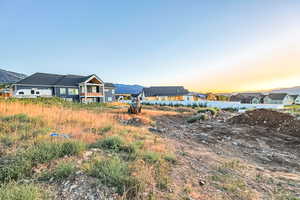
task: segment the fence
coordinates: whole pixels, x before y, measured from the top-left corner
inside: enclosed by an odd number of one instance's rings
[[[141,103],[145,104],[156,105],[176,106],[193,106],[210,107],[214,107],[222,109],[226,108],[241,109],[253,109],[257,108],[274,109],[280,109],[284,108],[284,105],[282,104],[243,104],[239,102],[218,101],[207,101],[203,100],[197,101],[147,101],[145,100]]]

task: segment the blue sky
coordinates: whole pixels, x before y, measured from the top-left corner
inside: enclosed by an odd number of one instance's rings
[[[300,29],[300,1],[296,0],[193,0],[186,1],[178,0],[146,0],[110,1],[90,0],[86,1],[56,0],[47,1],[29,0],[0,0],[0,67],[9,70],[30,74],[38,71],[43,72],[66,74],[86,74],[97,73],[104,81],[146,85],[184,85],[188,88],[195,90],[211,90],[215,91],[249,89],[260,86],[256,83],[263,83],[265,88],[279,85],[286,86],[299,83],[287,74],[284,78],[280,72],[272,77],[267,77],[261,73],[261,80],[256,80],[258,70],[268,65],[267,69],[272,71],[274,64],[270,60],[277,59],[286,60],[282,53],[292,51],[295,55],[294,61],[285,67],[291,74],[300,76],[300,68],[295,67],[295,63],[300,64],[296,58],[300,52],[298,48]],[[250,68],[254,69],[246,72],[253,76],[243,76],[242,72]],[[242,82],[242,87],[237,87]],[[243,81],[239,81],[242,75]]]

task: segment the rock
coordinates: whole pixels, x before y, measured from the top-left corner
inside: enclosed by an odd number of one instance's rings
[[[200,186],[202,186],[206,184],[207,183],[203,180],[201,178],[198,182]]]

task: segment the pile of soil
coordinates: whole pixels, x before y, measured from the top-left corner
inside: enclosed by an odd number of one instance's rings
[[[230,123],[235,124],[246,124],[252,126],[263,126],[268,128],[275,129],[283,133],[289,134],[296,135],[300,137],[300,120],[298,120],[293,116],[287,113],[284,113],[276,111],[264,109],[255,109],[257,110],[247,111],[244,113],[234,117],[229,120]]]

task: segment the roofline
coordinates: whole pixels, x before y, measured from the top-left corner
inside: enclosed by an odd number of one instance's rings
[[[87,76],[88,78],[83,82],[88,82],[90,80],[94,77],[102,82],[102,84],[104,84],[106,83],[95,74],[90,74],[92,75]]]
[[[19,84],[15,83],[17,84],[12,84],[14,87],[14,85],[27,86],[40,86],[55,87],[77,87],[75,86],[58,85],[47,85],[33,84]],[[79,85],[78,86],[79,88]]]

